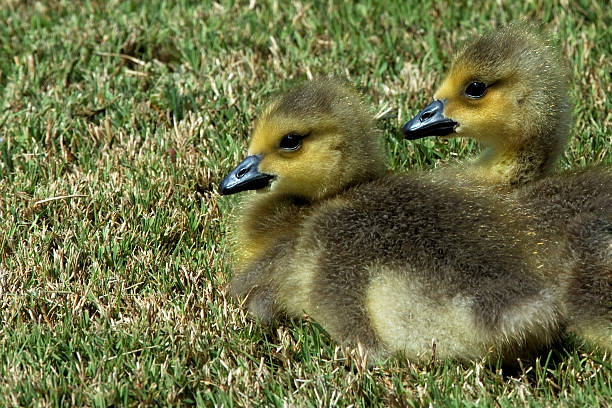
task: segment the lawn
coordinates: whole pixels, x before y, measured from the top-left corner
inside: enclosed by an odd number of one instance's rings
[[[568,168],[612,163],[612,9],[607,1],[477,1],[473,2],[415,1],[392,3],[370,1],[349,5],[340,2],[230,1],[34,1],[2,0],[0,10],[0,406],[330,406],[527,406],[609,406],[612,399],[612,358],[568,335],[550,352],[514,371],[486,359],[463,365],[452,361],[418,366],[399,357],[370,368],[359,350],[339,348],[314,321],[286,321],[273,328],[261,325],[224,294],[232,270],[227,234],[235,197],[219,197],[216,184],[244,155],[250,130],[261,106],[276,92],[305,79],[330,73],[349,78],[379,117],[393,170],[430,169],[440,162],[473,154],[479,147],[459,140],[406,142],[399,135],[400,126],[427,103],[451,59],[453,49],[472,36],[521,17],[541,21],[560,43],[572,66],[573,127],[571,141],[559,167]]]

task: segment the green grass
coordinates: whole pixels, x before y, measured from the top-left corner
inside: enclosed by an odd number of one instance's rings
[[[606,406],[612,401],[611,357],[566,337],[553,352],[512,373],[486,360],[463,365],[451,361],[419,367],[399,357],[371,369],[357,350],[341,349],[312,321],[288,321],[276,327],[263,327],[227,298],[224,289],[231,271],[226,234],[234,200],[217,196],[216,183],[242,158],[257,111],[273,93],[310,76],[331,73],[343,76],[362,89],[374,112],[388,112],[381,121],[393,169],[429,168],[456,155],[463,157],[477,150],[472,144],[457,140],[410,143],[400,139],[398,128],[429,100],[456,46],[476,33],[520,17],[538,19],[557,36],[573,66],[574,125],[571,143],[561,164],[565,168],[611,162],[612,95],[612,13],[606,1],[516,2],[500,4],[489,0],[452,6],[440,1],[410,1],[400,5],[367,1],[355,6],[333,3],[165,1],[3,1],[0,10],[0,406],[136,406],[161,405],[417,406],[438,405],[463,406]]]

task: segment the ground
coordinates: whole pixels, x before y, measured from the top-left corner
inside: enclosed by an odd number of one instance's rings
[[[394,170],[434,168],[438,163],[478,151],[470,142],[428,140],[413,143],[401,140],[399,127],[429,101],[455,49],[472,36],[521,17],[541,22],[561,45],[572,66],[573,125],[571,142],[560,165],[561,169],[612,163],[612,76],[612,12],[607,1],[454,2],[430,1],[338,3],[334,2],[228,1],[32,1],[4,0],[0,6],[0,400],[0,406],[147,406],[151,405],[404,406],[442,405],[465,406],[607,406],[612,399],[611,357],[572,337],[562,338],[553,351],[511,372],[486,359],[463,365],[452,361],[417,366],[400,357],[370,368],[359,350],[343,350],[315,324],[304,318],[268,328],[249,318],[241,307],[227,298],[224,290],[231,272],[227,233],[235,197],[219,197],[216,184],[244,155],[248,136],[259,109],[272,94],[309,77],[331,73],[355,83],[377,115],[389,152],[389,164]]]

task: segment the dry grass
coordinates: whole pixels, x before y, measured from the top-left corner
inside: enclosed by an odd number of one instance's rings
[[[385,113],[381,121],[394,169],[431,167],[455,153],[462,156],[474,151],[474,145],[460,141],[408,143],[398,139],[398,127],[429,100],[454,47],[479,31],[521,17],[540,19],[559,39],[574,68],[574,137],[561,165],[568,167],[612,162],[611,152],[612,18],[607,2],[493,2],[451,7],[442,2],[342,5],[333,3],[271,2],[218,3],[182,1],[40,2],[11,0],[0,6],[0,242],[0,406],[286,405],[291,406],[555,405],[608,405],[612,395],[610,358],[567,337],[551,354],[516,372],[506,372],[487,360],[461,366],[453,362],[418,367],[400,358],[370,369],[358,350],[341,350],[315,323],[292,320],[271,328],[261,326],[225,297],[224,287],[231,270],[225,235],[233,201],[217,196],[216,183],[242,156],[256,112],[270,94],[305,78],[329,72],[346,76],[363,90],[374,111]]]

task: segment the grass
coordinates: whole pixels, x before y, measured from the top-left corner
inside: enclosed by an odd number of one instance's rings
[[[346,76],[363,91],[374,112],[388,112],[381,121],[392,169],[429,168],[456,155],[464,157],[478,148],[458,140],[407,143],[398,136],[399,126],[429,100],[456,46],[474,34],[523,16],[541,21],[558,38],[573,67],[574,126],[571,143],[560,165],[565,168],[611,163],[612,93],[612,13],[606,1],[496,2],[488,0],[451,6],[439,1],[409,1],[402,4],[262,1],[213,3],[206,1],[6,1],[0,5],[0,392],[0,406],[148,406],[152,405],[247,406],[412,406],[435,405],[466,406],[608,406],[612,397],[610,357],[568,336],[549,354],[512,373],[487,360],[461,365],[451,361],[419,367],[399,357],[370,369],[359,351],[340,348],[313,322],[292,320],[275,327],[263,327],[227,298],[224,289],[231,272],[226,236],[233,200],[217,195],[216,184],[242,158],[257,111],[272,93],[309,77],[329,73]]]

